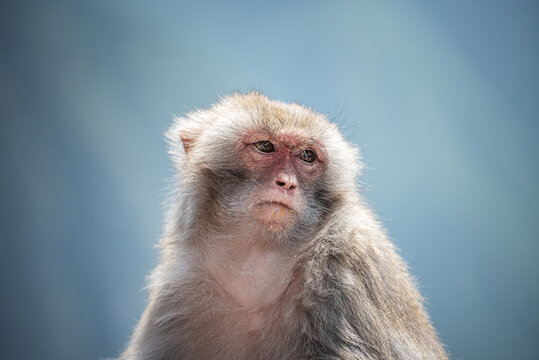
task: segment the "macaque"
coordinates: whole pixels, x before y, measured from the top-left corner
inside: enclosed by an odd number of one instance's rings
[[[177,119],[167,133],[171,155],[178,173],[167,215],[165,233],[160,243],[161,255],[160,263],[149,278],[149,301],[127,348],[121,356],[121,360],[178,359],[198,360],[305,359],[448,359],[422,304],[423,301],[406,266],[380,224],[357,191],[356,178],[360,170],[358,149],[343,139],[335,125],[320,114],[299,105],[273,101],[261,94],[254,92],[226,97],[208,110],[195,111]]]

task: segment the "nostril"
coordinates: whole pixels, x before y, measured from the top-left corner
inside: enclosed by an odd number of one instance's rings
[[[283,188],[287,190],[292,190],[296,188],[296,185],[292,183],[286,182],[287,181],[276,180],[275,182],[278,186]]]
[[[282,188],[286,190],[294,190],[297,186],[297,184],[295,176],[293,176],[286,174],[277,174],[279,175],[274,178],[274,183],[280,188]]]

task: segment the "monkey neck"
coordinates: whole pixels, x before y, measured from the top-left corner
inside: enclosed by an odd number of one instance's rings
[[[252,309],[257,307],[276,303],[285,291],[291,279],[292,255],[281,247],[271,246],[266,239],[259,238],[260,234],[255,234],[246,232],[239,234],[235,232],[222,233],[207,237],[201,249],[205,271],[214,278],[225,294],[241,308]]]
[[[290,277],[283,268],[285,266],[282,255],[272,251],[252,251],[251,253],[244,256],[239,262],[235,262],[226,267],[217,268],[213,274],[230,296],[243,308],[251,308],[274,303],[280,298],[289,282]]]

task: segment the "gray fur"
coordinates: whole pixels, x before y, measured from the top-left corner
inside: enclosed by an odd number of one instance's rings
[[[179,174],[170,205],[164,237],[161,242],[161,261],[150,277],[148,305],[121,360],[182,359],[448,359],[423,307],[422,300],[404,263],[385,234],[383,228],[361,198],[356,188],[356,177],[360,169],[358,150],[343,139],[336,127],[323,116],[301,106],[271,101],[260,93],[228,96],[208,110],[194,112],[177,119],[167,134],[171,155]],[[292,228],[272,234],[248,222],[244,209],[246,199],[262,180],[253,179],[238,162],[234,145],[246,130],[254,127],[278,131],[282,129],[301,129],[324,145],[328,163],[316,183],[305,190],[305,204],[300,219]],[[271,256],[265,257],[266,252],[255,250],[245,271],[256,273],[256,265],[264,263],[269,272],[261,275],[262,283],[245,281],[229,275],[243,250],[270,249]],[[242,286],[262,286],[245,297],[245,303],[239,303],[228,294],[226,286],[236,282]],[[214,267],[224,276],[216,278],[209,269]]]

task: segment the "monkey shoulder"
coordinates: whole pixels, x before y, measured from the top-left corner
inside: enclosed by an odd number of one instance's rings
[[[334,357],[345,359],[437,359],[445,356],[431,327],[422,305],[422,299],[395,248],[385,235],[381,228],[370,228],[350,227],[349,231],[330,233],[313,247],[305,265],[305,275],[306,283],[303,304],[307,321],[315,337],[311,339],[318,356]]]

